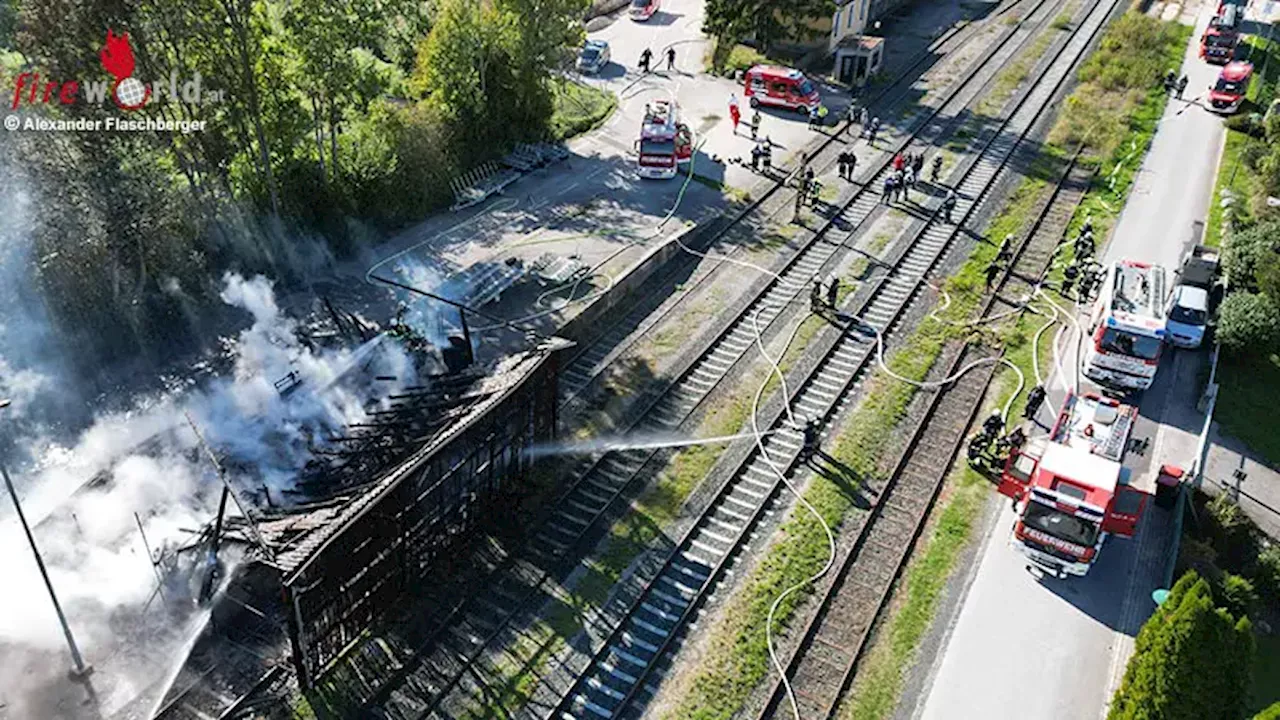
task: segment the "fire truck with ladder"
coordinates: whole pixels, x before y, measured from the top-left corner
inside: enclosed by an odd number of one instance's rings
[[[1123,466],[1138,408],[1093,393],[1068,395],[1050,433],[1027,440],[1021,447],[1013,447],[1002,471],[997,491],[1013,499],[1017,518],[1010,543],[1027,558],[1029,566],[1056,577],[1084,576],[1098,557],[1104,543],[1110,534],[1132,538],[1154,487],[1148,489],[1134,485],[1132,472]]]
[[[692,134],[687,125],[679,119],[678,105],[672,100],[661,100],[647,104],[640,137],[636,143],[638,171],[642,177],[662,179],[675,177],[679,165],[690,161],[693,150]]]
[[[1156,374],[1166,332],[1165,304],[1166,298],[1166,276],[1164,267],[1122,258],[1107,268],[1105,278],[1090,317],[1089,333],[1093,336],[1085,348],[1084,371],[1086,376],[1103,387],[1123,390],[1144,390],[1150,387]]]

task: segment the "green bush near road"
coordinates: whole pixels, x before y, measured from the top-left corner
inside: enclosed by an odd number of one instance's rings
[[[1209,583],[1191,570],[1176,583],[1168,598],[1144,625],[1137,637],[1134,652],[1108,714],[1109,720],[1135,720],[1151,718],[1166,720],[1236,720],[1244,715],[1255,647],[1252,625],[1246,617],[1237,618],[1218,606]]]

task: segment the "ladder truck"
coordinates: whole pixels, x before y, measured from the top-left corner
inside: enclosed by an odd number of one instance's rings
[[[1063,579],[1069,576],[1084,576],[1095,563],[1108,536],[1133,537],[1153,488],[1140,487],[1122,461],[1131,446],[1145,445],[1130,439],[1138,408],[1094,393],[1078,394],[1069,394],[1049,434],[1027,440],[1019,447],[1012,448],[999,479],[998,492],[1012,498],[1017,517],[1010,542],[1026,558],[1029,568]]]

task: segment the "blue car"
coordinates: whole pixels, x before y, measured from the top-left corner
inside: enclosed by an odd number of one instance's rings
[[[596,74],[606,65],[610,62],[610,48],[607,42],[600,40],[588,40],[580,52],[577,63],[578,71],[584,74]]]

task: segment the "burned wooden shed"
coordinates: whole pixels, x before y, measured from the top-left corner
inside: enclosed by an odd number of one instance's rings
[[[308,482],[327,482],[342,490],[342,502],[325,502],[308,516],[296,512],[260,525],[268,543],[281,548],[272,561],[281,574],[293,660],[302,687],[310,687],[372,627],[395,612],[422,582],[427,582],[442,558],[465,539],[485,513],[500,512],[520,490],[531,462],[525,450],[554,438],[556,423],[556,382],[558,351],[569,343],[552,339],[527,352],[509,356],[483,371],[470,369],[397,394],[391,406],[343,437],[326,473],[312,472]]]

